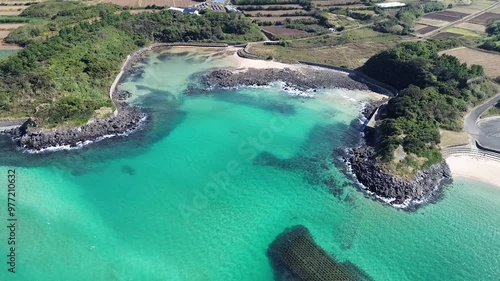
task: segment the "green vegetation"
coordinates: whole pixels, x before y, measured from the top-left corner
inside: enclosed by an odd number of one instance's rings
[[[494,21],[487,27],[486,32],[487,32],[489,36],[485,39],[483,43],[480,47],[487,50],[495,51],[500,52],[500,20],[495,20],[497,21]]]
[[[245,18],[233,13],[207,13],[202,16],[180,14],[169,11],[161,11],[157,13],[143,13],[136,15],[124,12],[117,16],[113,12],[114,8],[109,5],[98,5],[88,9],[99,12],[100,20],[96,20],[91,23],[85,20],[54,30],[54,34],[46,39],[32,40],[24,50],[0,62],[0,117],[17,116],[33,116],[46,126],[55,126],[65,124],[80,124],[90,118],[96,109],[112,106],[108,94],[109,88],[126,56],[130,53],[153,42],[189,42],[196,41],[211,42],[230,41],[235,42],[260,40],[261,32]],[[55,23],[61,23],[57,19],[62,16],[68,22],[74,22],[81,18],[82,13],[78,11],[69,12],[63,9],[58,11],[57,15],[42,13],[41,17],[54,17]],[[60,5],[68,5],[65,1]],[[36,9],[37,5],[29,7]],[[47,21],[48,26],[53,22]]]
[[[481,37],[481,35],[475,32],[468,29],[461,28],[457,27],[453,27],[445,30],[447,32],[458,34],[465,36],[474,37]]]
[[[269,45],[259,45],[255,44],[251,46],[250,51],[264,58],[272,57],[287,62],[294,62],[301,61],[324,64],[354,69],[361,66],[372,56],[384,50],[394,46],[396,42],[401,40],[400,36],[376,32],[369,28],[361,28],[359,29],[347,30],[341,33],[332,33],[325,35],[315,37],[284,41],[279,44]]]
[[[499,102],[490,108],[485,112],[481,115],[481,118],[493,117],[494,116],[500,116],[500,102]]]
[[[443,10],[447,7],[443,3],[439,2],[425,2],[424,4],[416,5],[411,5],[403,7],[398,12],[394,17],[390,16],[386,19],[383,20],[375,24],[373,28],[378,31],[383,32],[396,34],[407,35],[413,31],[413,27],[417,19],[422,16],[426,13]]]
[[[5,42],[25,46],[37,40],[41,40],[54,35],[63,28],[85,21],[89,21],[93,19],[97,19],[102,15],[110,14],[118,10],[120,7],[110,4],[90,5],[86,5],[81,2],[71,1],[66,1],[62,2],[48,2],[32,5],[23,11],[20,16],[40,19],[32,24],[23,26],[13,31],[5,38]]]
[[[18,52],[20,50],[0,50],[0,59],[2,59],[12,55]]]
[[[16,16],[0,16],[0,23],[27,23],[29,22],[36,21],[36,19],[32,18]]]
[[[411,163],[415,171],[429,166],[440,161],[441,155],[437,147],[440,141],[439,128],[455,131],[461,130],[463,113],[472,105],[476,104],[496,91],[489,81],[482,82],[482,79],[474,79],[484,76],[482,66],[473,65],[469,68],[455,57],[447,55],[439,55],[438,51],[456,46],[459,41],[449,40],[447,41],[432,41],[408,43],[404,43],[371,58],[361,69],[364,73],[401,91],[398,96],[390,100],[385,111],[380,128],[381,136],[377,154],[381,161],[388,163],[394,160],[394,152],[397,148],[402,146],[408,157],[413,157],[413,160],[406,160],[406,164]],[[412,161],[419,158],[421,161]],[[479,80],[471,83],[471,80]]]

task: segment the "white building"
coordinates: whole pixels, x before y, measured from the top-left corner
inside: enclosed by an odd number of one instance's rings
[[[384,8],[393,8],[402,7],[406,6],[406,4],[401,2],[384,2],[386,3],[382,3],[376,4],[377,7]]]

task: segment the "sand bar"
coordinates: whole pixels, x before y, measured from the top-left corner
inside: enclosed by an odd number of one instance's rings
[[[491,160],[487,159],[470,156],[452,156],[446,159],[446,161],[450,168],[453,176],[454,177],[458,177],[467,178],[475,180],[500,187],[500,161]]]

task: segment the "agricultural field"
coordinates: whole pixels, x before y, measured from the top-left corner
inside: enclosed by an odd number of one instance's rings
[[[15,45],[11,45],[4,43],[4,38],[8,36],[10,32],[10,30],[0,30],[0,51],[7,50],[16,50],[21,49],[20,47]]]
[[[456,27],[452,27],[445,30],[445,31],[463,36],[476,37],[481,37],[481,34],[475,32],[468,29]]]
[[[500,20],[500,13],[497,13],[487,12],[485,13],[480,15],[468,21],[468,22],[476,24],[484,25],[488,25],[490,23],[495,20]]]
[[[287,16],[285,17],[298,16],[308,14],[308,12],[304,10],[259,10],[255,11],[245,11],[244,14],[249,16],[252,17],[267,17],[269,16],[280,17]]]
[[[259,22],[281,23],[283,23],[286,19],[295,20],[303,20],[305,19],[310,20],[314,20],[314,18],[310,16],[286,16],[284,17],[252,17],[251,19],[256,21]]]
[[[446,11],[437,12],[426,14],[422,17],[424,18],[437,20],[441,21],[452,22],[459,20],[467,16],[468,16],[468,14],[460,12],[445,10]]]
[[[461,28],[473,31],[481,34],[485,33],[486,27],[483,25],[475,24],[467,22],[465,22],[455,25],[455,27]]]
[[[6,30],[10,31],[18,28],[26,24],[24,23],[0,23],[0,30]]]
[[[440,32],[438,33],[431,38],[438,39],[445,39],[452,38],[461,37],[462,35],[454,33],[448,32]]]
[[[303,7],[297,4],[283,4],[281,5],[237,5],[236,7],[241,10],[253,10],[257,7],[261,10],[286,10],[303,9]]]
[[[417,29],[416,27],[415,29],[418,34],[426,34],[435,30],[439,28],[435,26],[432,26],[422,25],[424,27],[420,28]]]
[[[421,17],[418,21],[419,24],[424,24],[424,25],[440,27],[444,26],[448,24],[448,22],[444,21],[437,20]]]
[[[277,40],[285,38],[291,38],[300,37],[308,34],[307,33],[307,32],[300,30],[289,28],[277,26],[266,26],[261,28],[262,31],[269,37],[275,40]]]
[[[491,52],[481,51],[480,50],[463,47],[449,50],[442,52],[443,53],[457,57],[460,61],[469,65],[475,64],[482,65],[484,69],[486,76],[494,78],[500,76],[500,64],[498,63],[500,60],[500,54]]]
[[[277,45],[252,44],[249,51],[264,58],[271,57],[287,62],[296,62],[301,61],[325,64],[352,69],[355,69],[361,66],[372,56],[380,52],[396,45],[401,40],[400,36],[377,32],[367,28],[360,28],[362,29],[351,30],[338,34],[325,35],[313,38],[306,38],[287,41],[290,43],[285,47]]]
[[[21,14],[23,10],[27,8],[29,6],[19,6],[15,5],[17,6],[0,6],[0,16],[17,16]]]
[[[360,0],[318,0],[313,0],[312,3],[317,6],[336,6],[352,4],[362,4],[362,1]]]
[[[101,2],[106,3],[111,3],[116,4],[121,6],[138,7],[143,7],[155,5],[157,6],[172,7],[187,7],[200,3],[190,0],[104,0]]]

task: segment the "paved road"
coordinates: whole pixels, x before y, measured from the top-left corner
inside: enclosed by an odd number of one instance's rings
[[[498,94],[491,98],[482,104],[474,108],[469,114],[465,116],[465,130],[480,146],[489,150],[492,150],[500,153],[500,138],[490,136],[482,131],[478,125],[478,120],[481,114],[485,112],[489,108],[495,104],[500,101],[500,94]],[[497,125],[500,126],[500,123]]]

